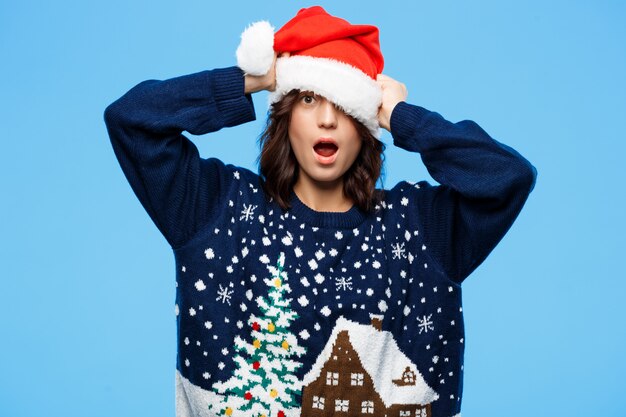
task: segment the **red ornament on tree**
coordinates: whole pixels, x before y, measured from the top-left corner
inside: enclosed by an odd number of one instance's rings
[[[246,392],[246,395],[245,393],[244,397],[246,400],[251,400],[252,398],[252,394],[250,392]]]
[[[277,416],[280,417],[285,417],[285,413],[281,410],[282,411],[279,411]]]
[[[259,370],[260,365],[261,364],[257,361],[256,360],[253,364],[253,369],[257,370],[258,368]]]
[[[256,322],[254,322],[252,326],[253,330],[258,331],[260,330],[260,325]]]

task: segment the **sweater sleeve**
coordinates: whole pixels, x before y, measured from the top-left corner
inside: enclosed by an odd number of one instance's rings
[[[421,227],[434,257],[452,280],[460,283],[479,266],[507,232],[520,212],[535,184],[537,171],[528,161],[512,148],[493,139],[475,122],[466,120],[455,123],[445,120],[440,114],[402,101],[394,108],[391,118],[391,130],[394,144],[406,150],[419,153],[429,173],[440,185],[421,184],[415,209],[419,213]]]
[[[216,158],[201,159],[197,147],[183,135],[183,130],[197,136],[256,119],[250,95],[244,94],[244,73],[236,67],[201,72],[165,80],[148,80],[137,85],[105,109],[104,118],[114,151],[124,173],[136,195],[158,228],[173,248],[180,246],[217,214],[222,203],[221,198],[230,180],[224,164]]]

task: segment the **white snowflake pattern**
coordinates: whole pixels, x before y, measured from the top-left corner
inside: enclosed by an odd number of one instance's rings
[[[420,328],[419,333],[420,335],[423,332],[427,334],[428,330],[434,331],[434,328],[433,323],[431,319],[432,318],[432,314],[431,314],[427,317],[425,314],[421,320],[418,316],[417,319],[418,323],[419,321],[418,327]]]
[[[286,246],[291,246],[293,242],[293,237],[291,233],[287,231],[287,236],[285,236],[281,239],[282,243]]]
[[[346,277],[342,277],[340,278],[335,278],[335,283],[337,291],[341,289],[345,291],[346,289],[350,290],[354,289],[352,287],[352,277],[344,278]]]
[[[220,289],[218,292],[218,296],[215,301],[220,301],[223,303],[227,302],[229,306],[231,304],[230,300],[234,291],[224,287],[221,284],[219,285]]]
[[[393,251],[392,249],[393,254],[393,258],[391,259],[396,259],[396,258],[400,259],[408,257],[407,256],[405,252],[404,243],[397,243],[395,244],[396,245],[392,244]]]
[[[303,295],[298,298],[298,300],[299,304],[304,307],[308,305],[309,303],[309,302],[308,298],[304,295]]]
[[[240,220],[249,221],[253,219],[254,219],[254,211],[258,206],[254,205],[254,207],[252,204],[248,205],[244,203],[244,205],[243,203],[244,208],[241,213]]]

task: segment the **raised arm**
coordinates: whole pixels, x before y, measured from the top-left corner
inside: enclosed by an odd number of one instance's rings
[[[475,122],[468,120],[453,123],[444,119],[440,114],[403,101],[396,104],[391,111],[389,124],[395,145],[412,152],[419,152],[426,167],[433,178],[442,185],[436,187],[422,182],[416,196],[415,210],[420,213],[421,228],[426,239],[430,244],[430,249],[450,278],[460,283],[485,259],[509,229],[520,212],[535,184],[537,171],[529,162],[512,148],[493,139]]]
[[[197,136],[256,119],[250,94],[245,94],[244,73],[237,66],[196,73],[162,81],[150,80],[140,83],[106,108],[104,117],[114,151],[123,171],[139,200],[170,245],[174,248],[183,244],[217,212],[222,203],[218,198],[231,179],[226,176],[223,163],[215,158],[201,159],[195,145],[183,135],[183,130]]]

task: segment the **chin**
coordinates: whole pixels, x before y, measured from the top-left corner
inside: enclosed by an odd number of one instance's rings
[[[325,170],[326,172],[314,172],[310,173],[309,177],[316,182],[325,183],[337,182],[343,179],[343,174],[335,172],[328,172],[330,170]]]
[[[317,182],[326,183],[333,183],[341,180],[343,178],[340,176],[332,175],[328,175],[326,176],[320,176],[312,177],[313,180]]]

